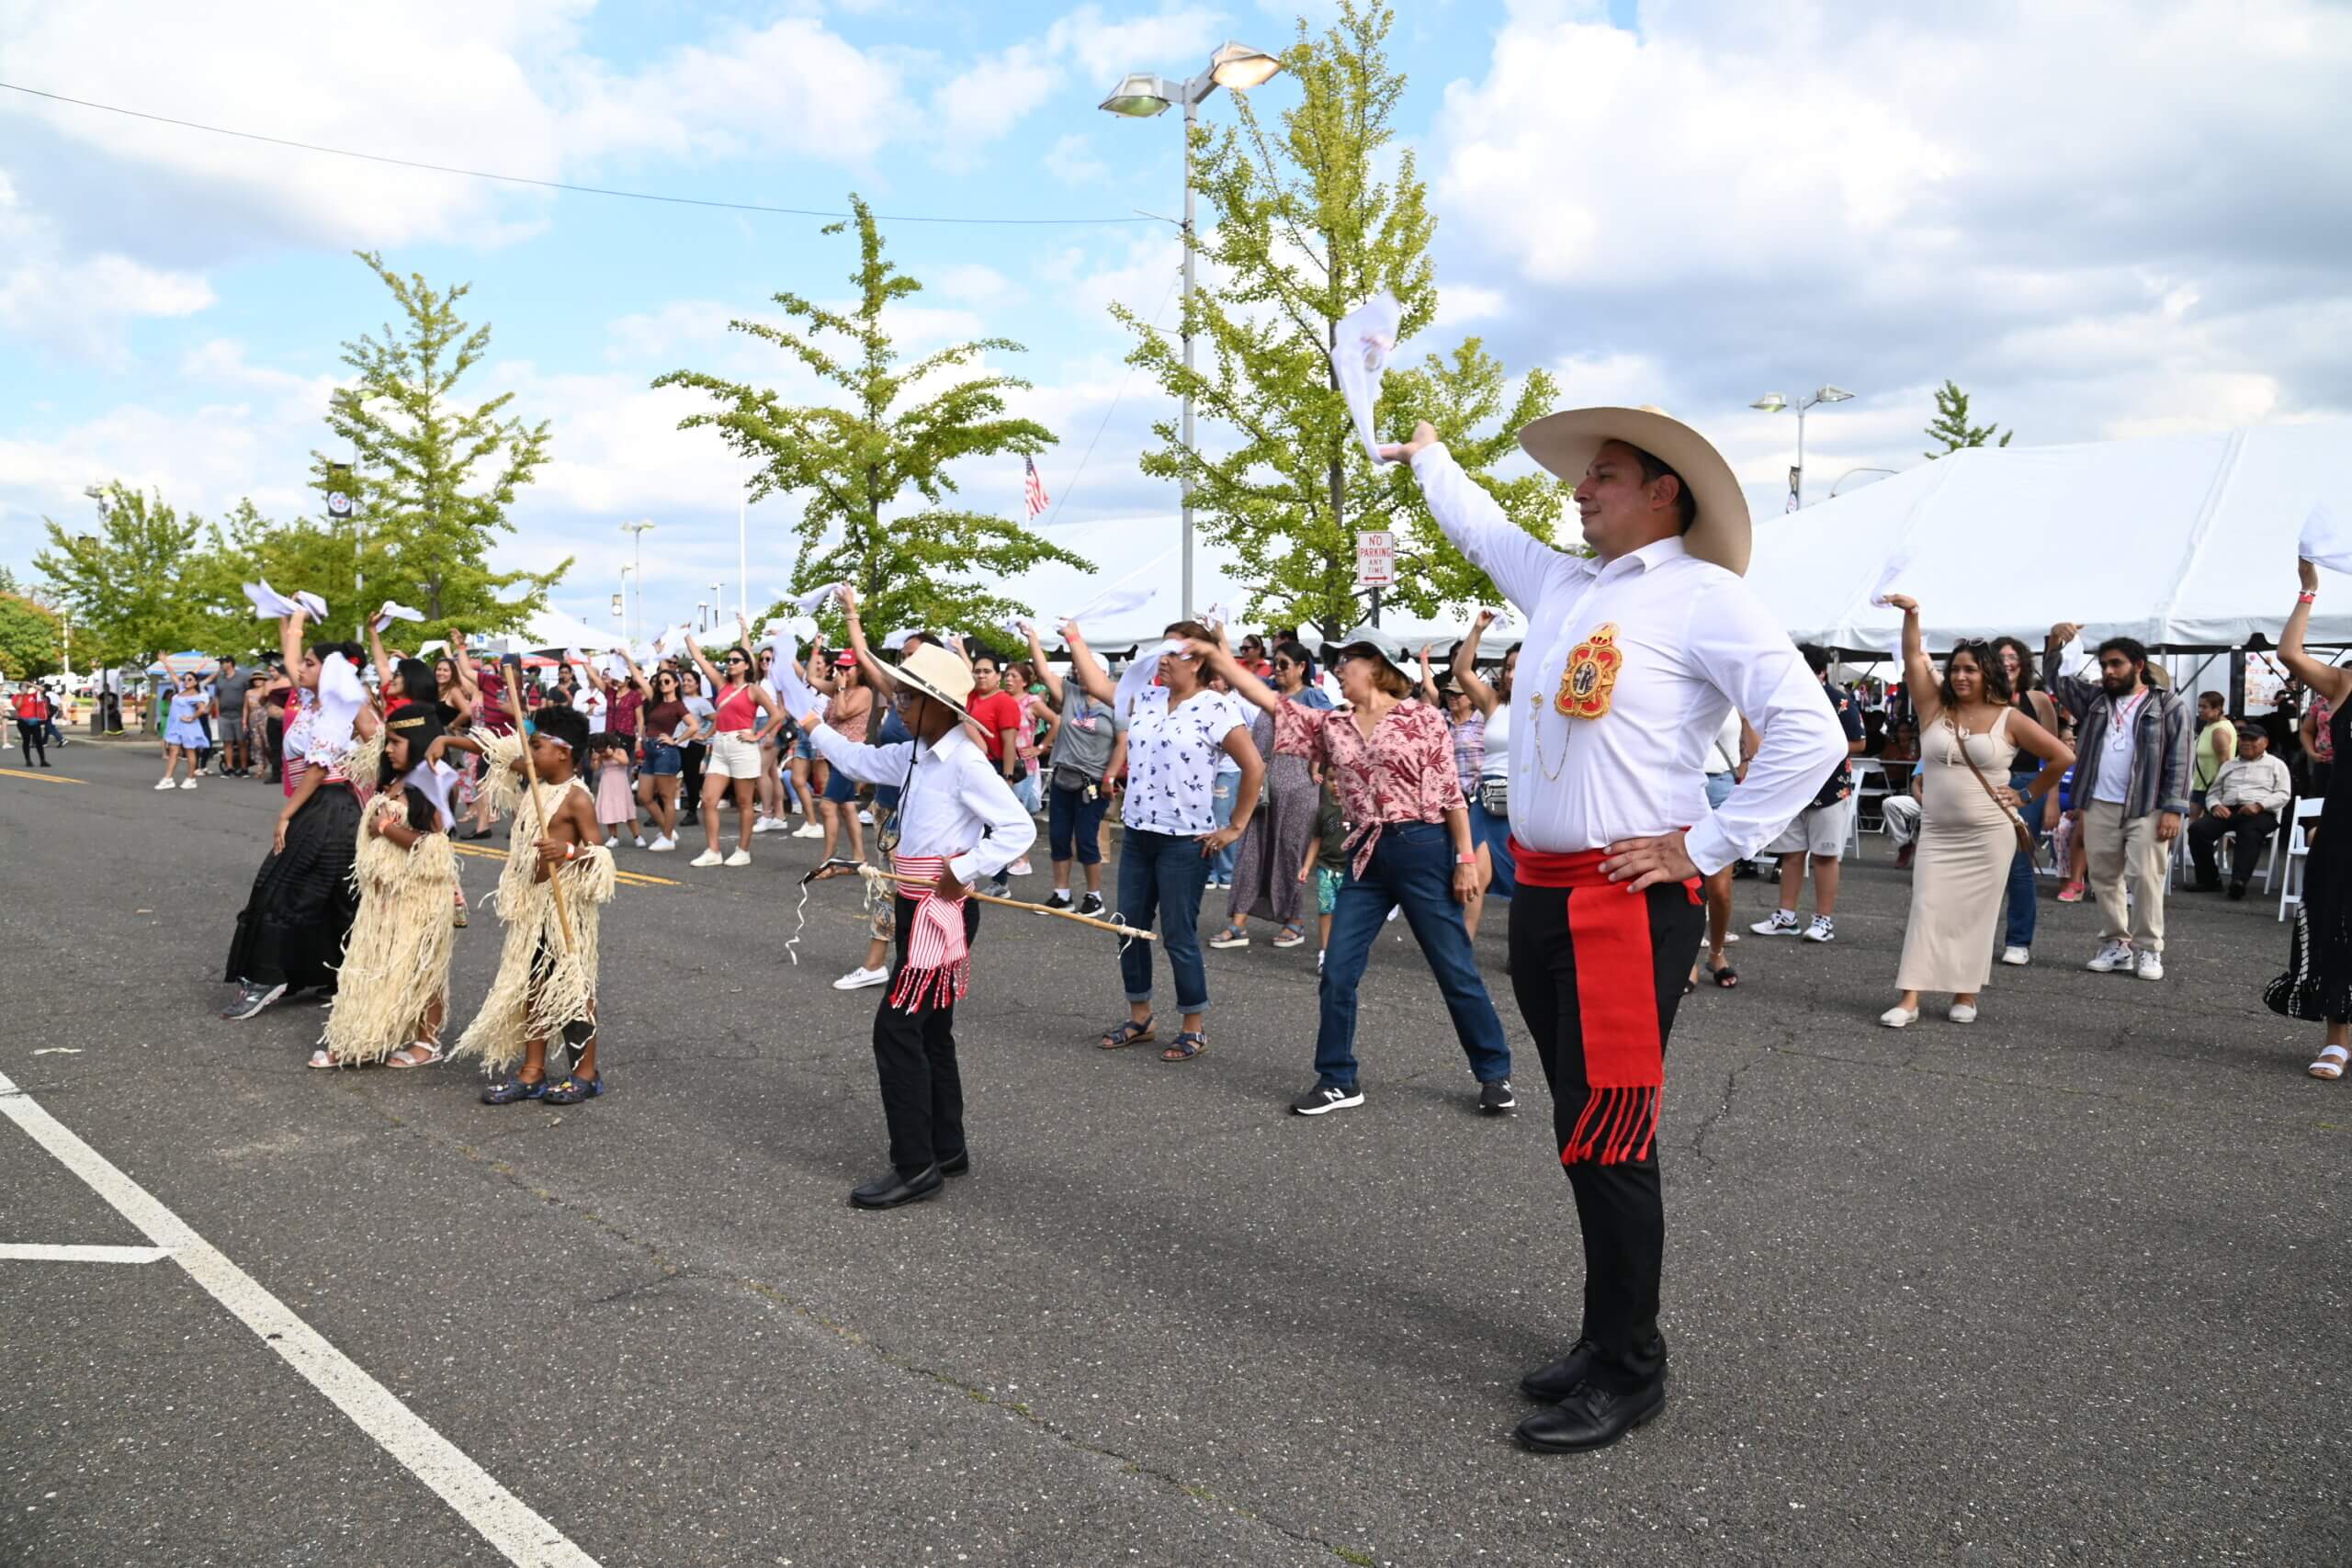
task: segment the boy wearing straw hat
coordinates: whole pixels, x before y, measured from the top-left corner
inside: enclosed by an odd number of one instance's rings
[[[1449,536],[1524,614],[1530,630],[1513,700],[1509,818],[1518,883],[1509,930],[1514,989],[1553,1091],[1557,1144],[1575,1196],[1587,1258],[1582,1332],[1569,1354],[1526,1377],[1522,1389],[1546,1407],[1516,1429],[1521,1444],[1544,1452],[1606,1447],[1657,1414],[1665,1401],[1666,1348],[1657,1327],[1664,1222],[1656,1140],[1665,1046],[1704,922],[1700,879],[1761,848],[1804,806],[1847,743],[1822,688],[1742,577],[1751,551],[1747,506],[1729,467],[1701,434],[1653,409],[1597,408],[1551,414],[1520,432],[1521,444],[1544,467],[1572,483],[1589,557],[1566,555],[1520,529],[1453,461],[1427,422],[1384,457],[1408,460],[1430,511]],[[1713,811],[1705,797],[1704,754],[1725,713],[1736,706],[1763,735],[1745,780]]]
[[[895,917],[896,963],[874,1024],[873,1042],[890,1146],[890,1170],[850,1193],[853,1206],[885,1210],[933,1197],[948,1177],[969,1171],[961,1083],[953,1030],[955,1003],[967,990],[980,905],[966,896],[974,883],[996,876],[1032,846],[1036,825],[966,725],[974,723],[965,707],[976,682],[970,660],[928,641],[910,649],[889,673],[898,709],[913,739],[886,746],[850,741],[822,721],[812,694],[795,670],[782,675],[782,695],[818,751],[840,775],[899,791],[891,871],[899,880]],[[853,649],[869,661],[854,593],[840,590]]]

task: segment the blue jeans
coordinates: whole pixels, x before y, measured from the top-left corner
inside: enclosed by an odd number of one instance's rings
[[[2036,931],[2038,911],[2037,874],[2033,856],[2021,852],[2014,855],[2007,882],[2006,945],[2030,949]],[[2041,828],[2041,802],[2027,800],[2020,807],[2039,843],[2044,836]],[[2038,776],[2035,772],[2014,773],[2007,783],[2022,796]]]
[[[1228,826],[1232,818],[1235,803],[1234,796],[1241,775],[1238,773],[1217,773],[1212,794],[1213,818],[1219,830]],[[1210,875],[1219,882],[1229,884],[1237,868],[1239,840],[1216,853],[1211,863]]]
[[[1101,862],[1100,828],[1110,799],[1098,784],[1091,800],[1085,798],[1087,790],[1046,789],[1050,861],[1057,864],[1069,862],[1074,856],[1081,864],[1093,865]]]
[[[1488,849],[1492,875],[1487,897],[1507,900],[1516,894],[1515,864],[1509,844],[1510,829],[1507,818],[1497,818],[1487,814],[1478,797],[1473,795],[1469,800],[1467,808],[1474,846],[1483,845]]]
[[[1149,931],[1157,917],[1159,942],[1128,940],[1119,956],[1127,1001],[1149,1003],[1153,993],[1152,948],[1164,947],[1173,973],[1179,1011],[1189,1014],[1206,1010],[1209,999],[1198,927],[1199,910],[1209,865],[1199,837],[1169,835],[1130,829],[1125,835],[1118,869],[1118,911],[1124,923]]]
[[[1316,1066],[1318,1088],[1354,1089],[1358,1066],[1352,1049],[1358,1007],[1357,992],[1373,947],[1392,906],[1400,906],[1435,976],[1475,1077],[1483,1083],[1510,1077],[1511,1058],[1496,1010],[1478,973],[1462,908],[1453,897],[1453,849],[1451,835],[1442,824],[1405,823],[1386,825],[1361,879],[1351,870],[1339,893],[1320,981]]]

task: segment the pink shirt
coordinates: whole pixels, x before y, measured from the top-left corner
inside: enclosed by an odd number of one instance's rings
[[[1308,708],[1295,702],[1279,702],[1274,714],[1276,751],[1304,757],[1325,765],[1333,778],[1348,820],[1356,824],[1359,839],[1352,863],[1353,873],[1361,877],[1385,823],[1442,822],[1450,811],[1467,807],[1455,768],[1451,732],[1442,713],[1409,698],[1396,705],[1365,739],[1349,712]]]

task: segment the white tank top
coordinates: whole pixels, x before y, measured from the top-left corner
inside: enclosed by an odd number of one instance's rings
[[[1510,771],[1511,701],[1502,699],[1487,716],[1483,733],[1484,750],[1480,777],[1506,777]]]

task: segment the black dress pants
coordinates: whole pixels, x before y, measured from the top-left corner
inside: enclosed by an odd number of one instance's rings
[[[2206,885],[2219,880],[2216,844],[2226,835],[2233,839],[2232,880],[2243,886],[2260,865],[2265,845],[2278,827],[2278,818],[2272,813],[2239,807],[2226,819],[2213,816],[2211,809],[2188,827],[2189,845],[2199,883]]]
[[[1594,1384],[1621,1393],[1646,1387],[1664,1373],[1667,1351],[1658,1326],[1664,1224],[1659,1170],[1654,1139],[1639,1158],[1604,1165],[1589,1159],[1565,1166],[1576,1201],[1585,1254],[1583,1337],[1596,1348]],[[1589,1098],[1576,947],[1567,921],[1568,889],[1531,886],[1522,879],[1511,902],[1509,935],[1513,985],[1521,1011],[1536,1044],[1554,1104],[1556,1147],[1566,1149]],[[1654,972],[1605,976],[1608,983],[1653,987],[1662,1043],[1668,1034],[1704,930],[1705,913],[1681,885],[1669,883],[1646,890]]]
[[[922,1006],[911,1012],[891,1003],[906,967],[908,944],[917,900],[896,898],[896,962],[874,1023],[873,1043],[894,1169],[908,1177],[964,1152],[963,1095],[953,1032],[954,1000]],[[967,945],[975,939],[981,908],[978,899],[963,900],[964,929]]]

